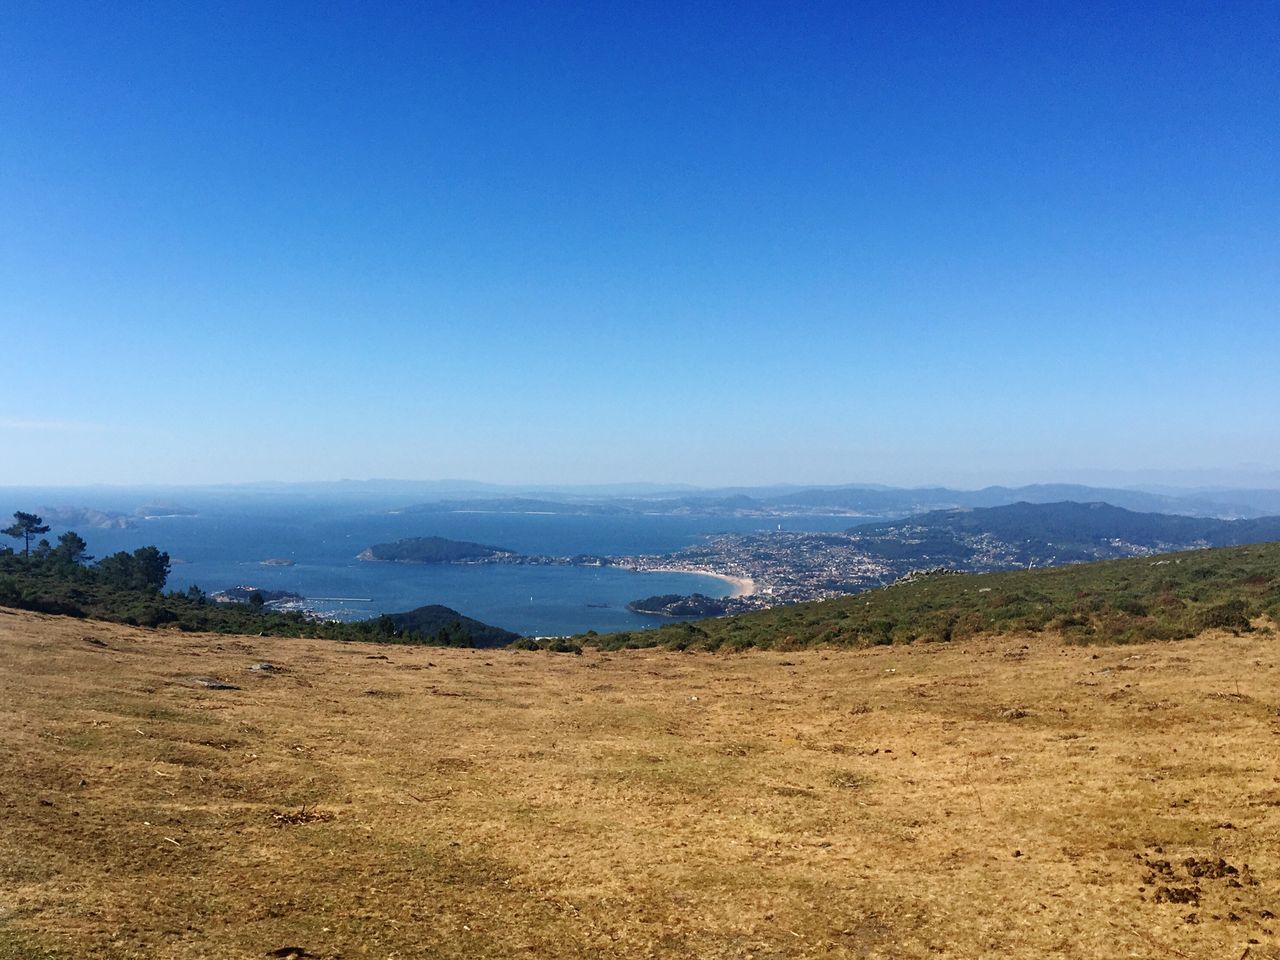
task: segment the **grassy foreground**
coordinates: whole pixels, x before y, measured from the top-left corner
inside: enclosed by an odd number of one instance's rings
[[[505,957],[1117,957],[1280,958],[1280,641],[1270,629],[1121,647],[1072,647],[1045,633],[846,651],[755,652],[740,656],[638,651],[565,657],[542,653],[335,644],[331,641],[187,634],[0,610],[0,958],[243,958],[290,955],[326,958]],[[195,678],[223,680],[240,689],[212,689]],[[264,659],[282,671],[249,670]]]

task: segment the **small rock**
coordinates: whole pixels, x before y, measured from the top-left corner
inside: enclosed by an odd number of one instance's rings
[[[1200,897],[1199,890],[1189,887],[1178,887],[1160,886],[1155,890],[1154,901],[1158,903],[1166,902],[1170,903],[1199,905]]]
[[[280,672],[283,668],[280,667],[269,662],[257,662],[248,668],[253,671],[268,672]]]
[[[238,686],[226,682],[212,677],[192,677],[189,681],[195,684],[209,689],[220,690],[240,690]]]

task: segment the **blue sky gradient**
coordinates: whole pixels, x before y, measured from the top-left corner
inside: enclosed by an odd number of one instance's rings
[[[0,483],[203,482],[352,477],[465,477],[502,482],[1015,482],[1122,471],[1280,470],[1280,9],[1274,4],[545,4],[65,4],[16,2],[0,9],[0,322],[12,350],[0,388]]]

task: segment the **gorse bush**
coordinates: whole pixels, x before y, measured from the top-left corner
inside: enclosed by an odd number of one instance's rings
[[[1213,629],[1224,629],[1236,632],[1245,632],[1251,629],[1250,606],[1246,600],[1237,598],[1214,604],[1200,611],[1195,619],[1201,630]]]

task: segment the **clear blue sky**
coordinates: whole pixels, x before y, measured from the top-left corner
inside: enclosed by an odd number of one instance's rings
[[[460,477],[509,482],[975,482],[1080,476],[1083,471],[1280,467],[1280,15],[1276,3],[840,3],[510,4],[8,2],[0,10],[0,324],[9,354],[0,386],[0,483],[183,482],[360,477]]]

